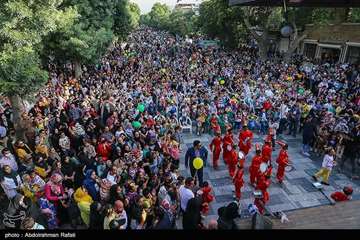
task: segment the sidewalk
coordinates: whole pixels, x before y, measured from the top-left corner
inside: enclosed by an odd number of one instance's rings
[[[317,207],[313,207],[304,209],[300,209],[286,212],[288,218],[290,222],[282,224],[279,219],[273,219],[273,229],[360,229],[360,201],[355,199],[354,201],[340,202],[335,205],[326,205]],[[242,229],[251,229],[251,219],[241,219],[241,225]]]

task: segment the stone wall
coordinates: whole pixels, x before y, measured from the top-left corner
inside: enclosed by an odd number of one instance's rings
[[[306,28],[309,32],[307,39],[309,39],[318,40],[319,42],[328,43],[344,43],[349,41],[350,42],[360,42],[360,24],[350,23],[342,23],[344,24],[336,25],[330,25],[319,27],[320,26],[315,27],[312,25],[307,25]]]

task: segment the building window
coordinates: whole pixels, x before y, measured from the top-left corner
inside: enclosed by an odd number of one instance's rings
[[[348,46],[348,49],[346,55],[346,62],[350,63],[351,64],[360,64],[360,47],[350,46]]]
[[[304,48],[304,55],[307,57],[311,59],[314,59],[315,57],[316,49],[317,45],[313,43],[305,43]]]

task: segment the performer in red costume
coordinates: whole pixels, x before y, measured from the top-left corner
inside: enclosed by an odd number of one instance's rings
[[[235,197],[237,201],[240,201],[241,197],[241,188],[242,188],[244,184],[243,177],[244,173],[243,169],[243,165],[240,163],[238,163],[237,166],[237,168],[233,178],[233,182],[235,186]]]
[[[225,164],[228,164],[228,161],[230,157],[232,146],[234,145],[234,141],[232,131],[231,129],[228,129],[227,132],[222,141],[223,143],[223,157]]]
[[[209,183],[205,181],[203,184],[203,187],[201,188],[202,194],[202,203],[203,201],[202,208],[202,212],[205,216],[208,213],[209,209],[209,204],[214,200],[214,196],[212,194],[211,195],[212,189],[209,184]]]
[[[248,129],[246,121],[243,126],[243,130],[240,132],[239,137],[239,145],[240,151],[242,151],[245,155],[246,157],[249,152],[251,148],[253,138],[253,134],[251,130]]]
[[[272,152],[271,140],[268,138],[265,139],[265,144],[263,145],[262,152],[262,161],[268,164],[268,170],[267,175],[270,175],[271,177],[272,170],[272,166],[271,162]]]
[[[331,198],[335,201],[337,202],[340,201],[346,201],[351,200],[351,196],[353,192],[353,190],[351,186],[347,186],[343,188],[343,192],[340,192],[338,191],[331,194]]]
[[[259,174],[258,180],[257,178],[256,190],[260,190],[262,192],[263,200],[265,204],[269,201],[269,193],[267,192],[267,188],[269,187],[271,182],[270,177],[267,173],[267,172]]]
[[[258,197],[260,198],[255,198],[254,204],[257,208],[259,213],[262,215],[266,214],[265,213],[265,203],[263,197]]]
[[[289,165],[289,159],[287,151],[288,147],[289,146],[285,143],[277,141],[279,142],[277,142],[280,146],[281,144],[282,149],[280,150],[279,155],[277,159],[278,166],[277,173],[276,177],[280,184],[283,182],[285,170],[285,167]]]
[[[249,169],[250,175],[250,183],[253,185],[255,185],[257,177],[259,173],[260,164],[262,163],[262,159],[260,145],[258,144],[256,144],[256,154],[253,158]]]
[[[221,133],[221,128],[218,122],[218,119],[215,113],[213,114],[212,115],[212,116],[210,120],[211,127],[214,133],[217,134],[217,133]]]
[[[236,166],[239,162],[238,154],[236,150],[236,145],[234,144],[230,153],[228,161],[228,168],[230,177],[233,177],[236,169]]]
[[[213,168],[216,169],[218,169],[218,162],[220,157],[221,149],[221,145],[222,141],[220,133],[216,133],[216,135],[211,142],[209,146],[211,151],[212,151],[213,164]]]

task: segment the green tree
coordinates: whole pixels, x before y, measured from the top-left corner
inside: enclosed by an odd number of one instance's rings
[[[167,27],[171,33],[176,34],[183,35],[181,36],[190,35],[197,31],[196,26],[196,18],[197,18],[194,12],[192,11],[185,11],[176,9],[171,12],[169,19],[169,22]]]
[[[9,98],[12,106],[14,126],[18,137],[24,138],[25,129],[20,125],[23,121],[20,114],[25,110],[21,100],[31,96],[41,88],[46,82],[48,78],[48,74],[42,67],[38,52],[42,47],[43,39],[52,32],[72,24],[76,15],[76,11],[71,8],[65,8],[61,9],[60,6],[63,2],[62,0],[34,0],[30,1],[26,0],[4,0],[0,2],[0,92]]]
[[[224,44],[230,47],[237,47],[240,40],[239,38],[243,35],[245,29],[242,26],[243,13],[240,7],[228,7],[228,0],[209,0],[204,2],[200,5],[198,21],[197,22],[201,31],[210,37],[213,38],[217,37],[224,42]]]
[[[138,27],[140,20],[140,10],[139,6],[135,3],[131,2],[128,1],[130,0],[117,0],[117,4],[115,5],[114,20],[114,32],[116,36],[123,40],[126,38],[129,33]]]
[[[170,19],[171,10],[170,9],[166,4],[156,3],[155,3],[152,8],[150,12],[148,13],[149,17],[149,22],[150,26],[160,29],[167,29],[169,25]]]
[[[46,40],[46,50],[44,55],[50,55],[59,61],[65,62],[69,61],[74,64],[75,72],[75,77],[81,76],[81,64],[91,64],[96,63],[106,51],[110,45],[114,37],[113,31],[114,21],[114,14],[116,5],[120,1],[110,0],[104,0],[100,1],[94,0],[65,0],[61,7],[63,8],[72,7],[77,9],[78,15],[73,25],[66,28],[63,28],[51,34]]]

